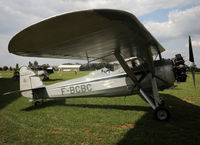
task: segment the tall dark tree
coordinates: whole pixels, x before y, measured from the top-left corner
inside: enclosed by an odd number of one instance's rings
[[[6,67],[5,65],[3,68],[4,71],[7,71],[8,69],[7,65]]]
[[[16,70],[20,69],[19,68],[19,64],[17,62],[16,64]]]
[[[33,63],[29,61],[28,67],[30,67],[30,69],[33,65]]]
[[[38,62],[36,61],[34,61],[34,65],[35,67],[38,66]]]

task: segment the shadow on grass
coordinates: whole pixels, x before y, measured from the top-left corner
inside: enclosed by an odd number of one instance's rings
[[[64,106],[76,107],[91,108],[106,109],[114,109],[128,111],[129,109],[129,111],[133,110],[138,111],[147,111],[151,109],[150,107],[140,106],[123,105],[107,105],[91,104],[67,104]]]
[[[12,91],[19,90],[19,81],[11,78],[0,78],[0,83],[1,87],[0,94],[0,109],[4,108],[5,107],[12,102],[16,100],[20,97],[20,94],[18,93],[16,93],[8,95],[4,95],[2,94],[8,92]]]
[[[127,110],[144,111],[148,111],[152,109],[149,107],[139,106],[123,105],[107,105],[91,104],[65,104],[65,99],[59,99],[57,100],[51,100],[47,101],[40,105],[36,106],[33,105],[33,106],[28,107],[24,109],[21,110],[24,111],[30,111],[44,108],[52,106],[57,106],[59,105],[71,107],[76,107],[89,108],[93,108],[98,109],[96,108],[105,109],[110,109],[125,110],[125,111]]]
[[[135,124],[133,124],[134,127],[129,130],[120,141],[115,144],[124,145],[157,145],[155,144],[164,145],[170,145],[168,144],[177,145],[188,145],[190,144],[195,145],[200,144],[200,107],[186,101],[184,101],[174,96],[167,94],[159,94],[165,99],[166,105],[170,110],[171,114],[171,119],[167,122],[160,122],[155,120],[153,116],[153,110],[149,107],[138,106],[120,105],[109,105],[87,104],[65,104],[65,99],[55,100],[50,100],[46,102],[40,106],[34,107],[36,106],[31,106],[27,108],[23,109],[23,111],[29,111],[37,109],[45,108],[46,107],[62,105],[62,106],[77,107],[90,108],[111,109],[140,111],[144,111],[147,113],[141,117]]]
[[[28,107],[20,110],[23,111],[30,111],[44,108],[54,106],[65,105],[65,99],[56,99],[54,100],[50,100],[46,101],[41,104],[36,106],[34,105]]]
[[[130,129],[125,135],[123,139],[122,139],[116,144],[123,145],[140,145],[138,144],[147,145],[153,145],[157,144],[164,145],[170,145],[168,144],[175,145],[188,145],[190,144],[195,145],[200,144],[200,107],[182,100],[174,96],[167,94],[159,94],[165,99],[166,103],[166,104],[170,109],[171,115],[171,119],[167,122],[159,122],[152,119],[151,120],[153,111],[150,111],[139,119],[134,126],[134,128]]]

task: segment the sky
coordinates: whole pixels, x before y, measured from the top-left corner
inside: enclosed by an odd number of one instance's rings
[[[200,67],[200,45],[200,0],[55,0],[1,0],[0,3],[0,67],[6,66],[10,66],[14,67],[17,62],[21,66],[28,65],[29,60],[32,62],[36,60],[41,64],[59,65],[65,63],[85,63],[77,60],[58,59],[38,58],[17,56],[8,52],[8,44],[12,37],[19,32],[25,28],[44,19],[57,15],[74,11],[93,9],[107,8],[112,9],[118,9],[122,10],[127,11],[135,15],[144,25],[149,31],[162,45],[166,50],[162,54],[164,58],[170,58],[174,57],[176,53],[181,53],[185,60],[186,60],[186,64],[189,64],[188,59],[188,36],[191,36],[192,40],[195,62],[198,67]]]

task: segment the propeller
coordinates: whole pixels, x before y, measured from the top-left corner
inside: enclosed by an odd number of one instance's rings
[[[195,80],[195,72],[196,66],[194,60],[193,52],[191,40],[191,38],[189,35],[189,57],[190,65],[189,63],[190,70],[192,74],[193,79],[194,87],[196,87]]]

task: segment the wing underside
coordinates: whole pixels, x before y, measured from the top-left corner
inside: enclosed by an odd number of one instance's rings
[[[11,40],[9,44],[9,52],[19,55],[23,56],[38,57],[57,58],[76,59],[80,59],[84,60],[88,58],[91,60],[100,58],[104,61],[111,62],[117,60],[112,54],[118,50],[124,58],[129,58],[135,56],[140,57],[145,59],[146,54],[148,49],[150,49],[152,55],[158,55],[159,52],[163,52],[164,49],[156,40],[145,28],[139,21],[135,16],[127,12],[117,10],[99,9],[97,10],[89,10],[76,12],[65,14],[48,19],[33,25],[25,29],[14,36]]]

